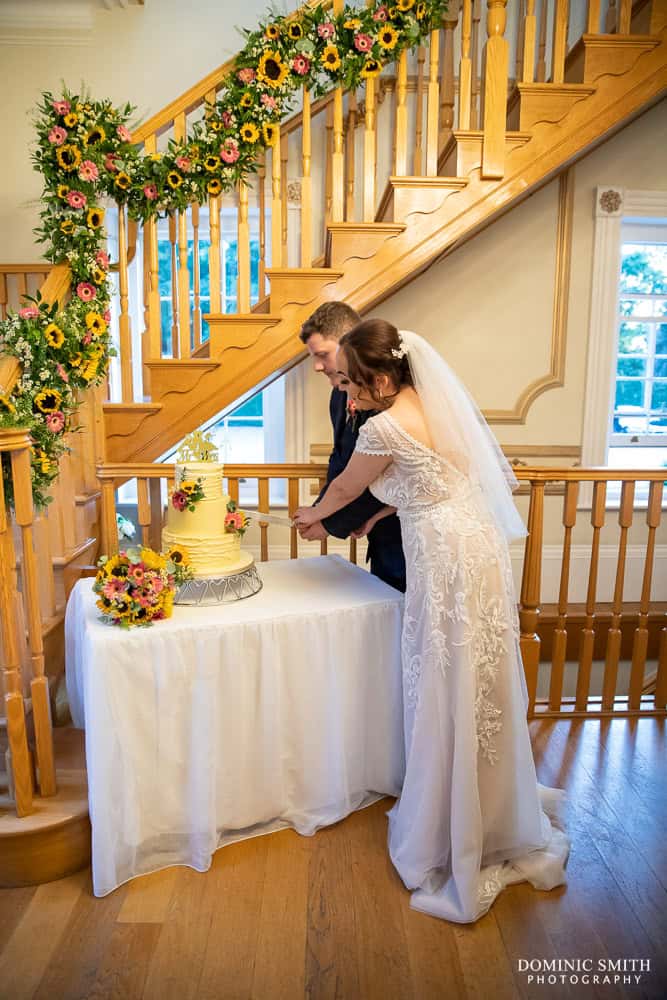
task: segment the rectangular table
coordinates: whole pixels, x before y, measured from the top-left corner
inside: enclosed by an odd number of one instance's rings
[[[66,613],[67,685],[74,724],[85,728],[95,895],[103,896],[130,878],[176,863],[206,871],[215,850],[224,844],[289,826],[306,836],[382,796],[399,794],[404,770],[400,641],[403,595],[337,555],[260,564],[263,590],[251,598],[231,604],[209,607],[175,607],[173,617],[152,627],[123,630],[100,621],[90,578],[79,581],[71,594]]]

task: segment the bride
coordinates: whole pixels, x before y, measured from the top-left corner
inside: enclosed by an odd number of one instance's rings
[[[338,354],[339,385],[359,409],[380,411],[362,426],[353,458],[316,506],[299,508],[294,519],[300,529],[326,517],[358,496],[367,487],[387,505],[363,529],[366,533],[377,519],[398,510],[407,564],[407,585],[402,641],[406,774],[401,796],[389,814],[389,849],[392,862],[412,894],[412,907],[451,921],[473,922],[483,915],[506,884],[526,880],[545,891],[563,883],[570,844],[557,818],[564,793],[537,783],[526,718],[527,703],[508,543],[527,533],[510,494],[517,481],[476,405],[443,359],[423,338],[378,319],[364,321],[341,338]]]

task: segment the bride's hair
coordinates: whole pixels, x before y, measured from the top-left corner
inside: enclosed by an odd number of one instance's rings
[[[345,352],[350,380],[366,388],[379,408],[386,408],[389,404],[387,398],[380,395],[374,385],[374,376],[385,373],[393,382],[397,390],[404,386],[413,386],[407,354],[397,358],[393,351],[399,352],[402,346],[397,328],[385,320],[375,318],[362,321],[340,339],[339,346]]]

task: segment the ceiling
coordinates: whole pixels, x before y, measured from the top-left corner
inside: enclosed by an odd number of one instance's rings
[[[58,45],[70,45],[85,44],[94,28],[96,17],[104,12],[135,9],[144,5],[144,0],[0,0],[0,45],[35,45],[39,44]]]

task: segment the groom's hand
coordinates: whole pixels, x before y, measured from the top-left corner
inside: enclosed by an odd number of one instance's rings
[[[314,524],[299,530],[300,537],[305,540],[324,540],[328,537],[328,533],[321,522],[315,522]]]

